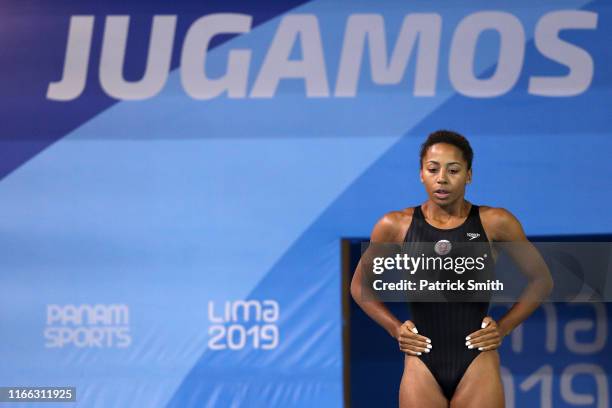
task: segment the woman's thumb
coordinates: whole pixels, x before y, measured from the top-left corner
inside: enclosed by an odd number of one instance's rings
[[[493,320],[490,316],[486,316],[483,320],[481,326],[481,328],[483,328],[487,327],[492,320]]]
[[[418,331],[416,327],[412,321],[408,320],[407,319],[404,323],[413,333],[418,334]]]

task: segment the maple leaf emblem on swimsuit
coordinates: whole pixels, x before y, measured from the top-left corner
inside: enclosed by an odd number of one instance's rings
[[[441,240],[437,242],[436,241],[434,248],[435,252],[439,255],[445,255],[449,253],[451,251],[452,247],[451,242],[447,240]]]

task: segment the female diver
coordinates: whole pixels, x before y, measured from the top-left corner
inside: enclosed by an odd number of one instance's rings
[[[488,316],[489,302],[411,302],[412,319],[401,323],[382,302],[367,300],[362,297],[362,283],[361,260],[351,283],[351,294],[363,311],[384,328],[398,341],[399,347],[404,354],[404,369],[399,392],[399,408],[476,407],[504,407],[504,393],[500,372],[500,359],[497,350],[503,339],[535,310],[552,289],[553,283],[544,261],[527,239],[519,221],[506,209],[474,205],[465,199],[466,185],[471,182],[473,151],[467,139],[456,132],[442,130],[431,133],[422,146],[420,156],[420,177],[429,199],[419,206],[388,213],[378,221],[371,234],[371,243],[456,242],[518,242],[520,245],[507,245],[507,252],[528,279],[529,283],[520,297],[498,322]],[[497,254],[489,252],[490,260]],[[491,245],[485,245],[491,251]]]

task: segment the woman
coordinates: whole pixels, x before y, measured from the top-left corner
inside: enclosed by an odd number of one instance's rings
[[[466,186],[471,182],[473,153],[468,141],[456,132],[441,130],[431,134],[422,146],[420,177],[429,199],[420,206],[388,213],[376,224],[371,235],[371,243],[452,242],[482,242],[509,241],[522,243],[520,250],[513,246],[508,246],[507,251],[530,281],[520,298],[498,322],[488,316],[489,302],[439,303],[424,302],[411,304],[412,319],[401,323],[381,301],[366,301],[362,296],[362,282],[361,261],[356,270],[351,285],[351,294],[360,307],[398,341],[399,347],[404,354],[404,370],[399,393],[400,408],[467,407],[504,407],[504,395],[500,372],[500,359],[496,349],[501,345],[502,339],[533,312],[552,289],[552,280],[545,264],[535,248],[528,242],[519,221],[506,209],[474,205],[464,199]]]

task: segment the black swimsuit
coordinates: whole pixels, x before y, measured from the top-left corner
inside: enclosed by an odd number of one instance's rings
[[[432,348],[429,353],[423,352],[420,357],[429,369],[441,387],[447,399],[451,399],[458,384],[471,362],[481,352],[476,349],[468,349],[465,344],[467,335],[481,328],[481,324],[489,309],[489,302],[452,302],[411,302],[412,319],[420,334],[431,339]],[[435,243],[446,239],[450,243],[475,242],[489,243],[480,219],[478,206],[472,205],[466,221],[460,226],[450,229],[439,229],[426,222],[420,206],[415,207],[412,220],[404,241],[409,245],[420,242]],[[493,260],[489,245],[477,244],[472,250],[472,256],[481,256],[484,248],[488,251],[486,256],[489,260],[483,273],[487,276],[493,276]],[[451,272],[455,278],[469,274],[467,272],[461,275]],[[473,246],[462,244],[468,248]]]

